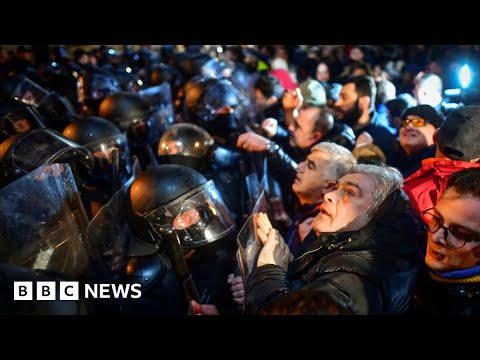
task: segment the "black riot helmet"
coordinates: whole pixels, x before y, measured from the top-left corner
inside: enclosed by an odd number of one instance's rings
[[[0,142],[13,135],[19,134],[34,128],[42,128],[46,127],[42,119],[42,117],[35,107],[27,105],[22,102],[12,99],[8,99],[1,103],[0,104],[0,129],[1,133],[0,138]]]
[[[56,92],[51,92],[47,95],[39,105],[37,109],[45,117],[46,121],[46,125],[51,128],[61,132],[72,121],[77,117],[77,115],[70,101],[64,96]]]
[[[20,75],[12,75],[7,77],[1,81],[0,82],[0,102],[3,102],[12,97],[12,94],[14,94],[15,90],[21,81],[22,82],[26,77],[23,75],[18,74]]]
[[[114,94],[110,95],[104,99],[100,105],[99,112],[99,116],[107,119],[117,125],[121,130],[126,132],[130,144],[139,145],[154,144],[159,140],[161,133],[169,124],[169,119],[166,119],[162,111],[148,104],[136,93],[124,92]]]
[[[111,122],[103,118],[96,116],[88,116],[71,123],[69,126],[64,129],[63,134],[66,137],[80,145],[85,145],[98,142],[103,140],[106,138],[121,136],[122,134],[118,127]]]
[[[185,93],[184,114],[186,121],[194,123],[202,127],[208,131],[212,137],[219,139],[224,139],[219,142],[235,143],[230,139],[238,130],[243,114],[243,106],[240,93],[229,80],[210,77],[199,77],[191,81],[185,85]]]
[[[229,78],[235,70],[235,63],[231,61],[227,60],[222,60],[217,58],[213,58],[207,62],[203,65],[201,71],[204,76],[207,76],[221,78]]]
[[[166,164],[155,167],[149,168],[134,180],[129,190],[129,202],[127,206],[131,208],[138,221],[143,223],[150,228],[152,237],[163,240],[165,236],[175,235],[182,247],[186,249],[200,246],[218,240],[234,229],[235,225],[212,180],[209,181],[197,171],[184,166],[173,164]]]
[[[240,102],[240,97],[238,91],[228,79],[220,79],[212,77],[198,77],[189,82],[185,87],[185,108],[187,117],[190,122],[194,122],[207,123],[213,120],[216,116],[219,109],[229,106],[235,108]]]
[[[165,64],[161,64],[152,68],[150,75],[150,85],[153,86],[159,85],[165,82],[169,83],[172,90],[172,96],[175,98],[178,92],[183,84],[183,77],[179,70],[174,67],[170,65]]]
[[[3,186],[28,173],[45,164],[54,163],[68,163],[74,174],[78,188],[82,185],[85,173],[94,168],[94,157],[86,148],[79,145],[66,138],[55,130],[46,128],[39,128],[29,130],[23,133],[11,137],[7,139],[0,144],[0,184]]]
[[[28,105],[34,106],[45,118],[45,122],[47,126],[56,130],[61,131],[76,115],[73,107],[69,100],[64,96],[52,91],[49,91],[30,79],[24,77],[17,85],[11,96],[14,100],[20,101]]]
[[[97,182],[104,180],[110,184],[112,175],[113,163],[112,153],[113,149],[117,149],[119,161],[118,170],[121,178],[120,180],[123,184],[131,170],[130,153],[126,137],[115,124],[101,117],[89,116],[73,122],[64,129],[63,135],[74,142],[87,148],[95,158],[94,181],[94,185],[101,185]]]
[[[161,64],[156,66],[151,70],[150,75],[150,85],[155,86],[160,85],[167,82],[170,86],[172,99],[174,106],[176,112],[182,112],[183,91],[184,79],[181,73],[178,69],[173,66],[165,64]]]
[[[207,131],[200,127],[189,123],[181,123],[172,125],[165,131],[160,139],[157,150],[157,155],[161,163],[169,163],[178,164],[190,167],[201,172],[208,169],[208,166],[211,160],[211,156],[214,149],[214,141]]]
[[[199,52],[199,49],[192,49],[188,50],[177,57],[177,61],[178,65],[182,72],[183,76],[187,79],[189,79],[193,77],[201,74],[201,70],[203,65],[211,59],[211,56],[208,54]]]
[[[113,74],[106,70],[98,69],[94,69],[86,72],[80,76],[77,82],[77,98],[82,107],[82,112],[92,115],[98,115],[98,109],[101,103],[107,96],[121,91],[121,87],[119,82]]]
[[[70,64],[67,62],[62,64],[54,60],[48,65],[43,74],[46,80],[46,85],[48,88],[60,93],[65,96],[72,104],[77,102],[77,81],[83,70],[76,64]]]

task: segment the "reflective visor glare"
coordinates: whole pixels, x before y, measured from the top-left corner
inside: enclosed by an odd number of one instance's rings
[[[38,106],[43,99],[50,93],[41,87],[37,84],[28,79],[25,79],[17,86],[13,94],[13,98],[21,101],[29,105]]]
[[[40,165],[46,163],[54,154],[62,153],[65,148],[70,148],[67,144],[61,142],[51,136],[48,133],[38,132],[26,137],[17,143],[11,150],[11,156],[13,165],[28,172]],[[35,149],[34,153],[31,149]]]
[[[166,224],[173,226],[176,231],[178,237],[184,247],[192,247],[197,246],[214,241],[222,237],[233,229],[235,225],[230,215],[212,181],[208,181],[202,189],[195,189],[179,198],[174,203],[158,209],[146,217],[148,221],[160,236],[163,228]]]

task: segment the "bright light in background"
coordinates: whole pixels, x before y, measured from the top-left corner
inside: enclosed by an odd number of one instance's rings
[[[133,70],[129,67],[125,67],[127,68],[125,69],[127,73],[131,73],[132,71]]]
[[[217,47],[217,53],[222,53],[223,52],[223,48],[221,47]]]
[[[466,63],[461,69],[459,73],[459,80],[460,78],[461,87],[465,89],[466,88],[470,85],[472,76],[470,68]]]
[[[460,95],[461,93],[461,89],[455,88],[453,89],[446,89],[444,92],[445,95],[448,96],[453,96]]]

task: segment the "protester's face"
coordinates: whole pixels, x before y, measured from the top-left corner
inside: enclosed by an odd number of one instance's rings
[[[359,230],[367,224],[371,217],[367,214],[367,210],[373,202],[373,194],[375,190],[375,183],[370,177],[364,174],[347,174],[339,180],[334,190],[324,195],[325,202],[321,205],[320,211],[312,223],[312,227],[319,236],[321,233],[336,232],[342,232]]]
[[[99,150],[93,151],[92,150],[92,154],[95,158],[104,160],[110,164],[112,163],[112,151],[117,147],[113,146],[109,146],[111,147],[104,147]]]
[[[77,61],[79,64],[86,65],[89,63],[89,55],[87,54],[82,54],[78,59],[78,61]]]
[[[364,54],[360,48],[355,47],[351,49],[349,56],[351,60],[355,61],[359,61],[363,60],[364,56]]]
[[[335,115],[337,119],[344,122],[348,124],[355,124],[358,120],[361,114],[361,111],[359,105],[359,100],[355,85],[352,82],[343,86],[339,95],[338,99],[335,103]]]
[[[34,128],[34,127],[30,121],[27,119],[23,118],[13,122],[13,124],[12,125],[16,133],[21,133],[25,132],[30,129]]]
[[[433,145],[433,135],[435,132],[435,128],[431,123],[427,123],[423,126],[415,127],[411,121],[405,127],[403,123],[399,131],[399,136],[400,144],[405,151],[409,154],[415,153],[423,149],[428,146]],[[406,120],[415,120],[416,116],[408,116]]]
[[[294,143],[294,146],[301,148],[307,148],[313,145],[317,141],[320,136],[318,132],[314,132],[314,120],[318,115],[318,113],[322,110],[314,106],[309,108],[303,108],[299,110],[299,115],[289,127],[291,133],[291,137]]]
[[[311,204],[323,201],[323,197],[325,193],[332,189],[336,181],[336,167],[329,154],[319,150],[315,150],[310,154],[309,154],[306,161],[304,161],[298,165],[297,174],[291,189],[296,193],[302,203]]]
[[[325,63],[321,63],[317,66],[316,73],[316,77],[319,81],[324,82],[328,82],[330,79],[330,73],[328,67]]]
[[[472,239],[477,238],[479,242],[466,242],[464,246],[458,249],[451,246],[445,241],[445,230],[441,227],[434,233],[428,233],[428,240],[425,261],[428,267],[435,271],[450,271],[470,268],[475,266],[480,265],[480,199],[472,197],[459,195],[454,188],[448,188],[438,202],[436,207],[431,212],[441,219],[444,226],[448,228],[452,227],[456,236],[453,235],[449,228],[447,238],[454,237],[458,239],[465,235]]]

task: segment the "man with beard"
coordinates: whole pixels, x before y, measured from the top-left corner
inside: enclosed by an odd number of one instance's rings
[[[364,75],[347,78],[344,82],[338,99],[335,103],[336,119],[352,127],[357,138],[356,145],[364,143],[373,143],[379,147],[384,153],[388,164],[396,145],[394,136],[389,131],[386,127],[386,123],[381,119],[375,109],[375,105],[376,87],[373,78]]]

